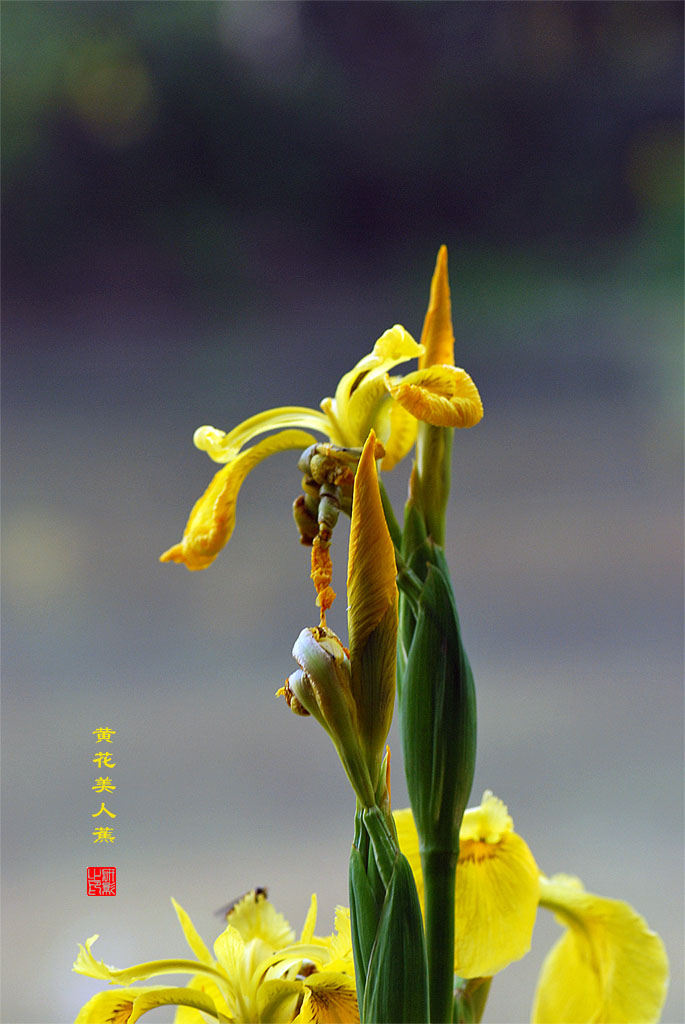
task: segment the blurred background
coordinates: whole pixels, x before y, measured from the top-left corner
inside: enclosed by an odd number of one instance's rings
[[[185,952],[169,896],[185,906],[208,943],[222,929],[216,908],[259,884],[299,931],[313,890],[319,894],[319,933],[330,932],[335,904],[344,903],[354,801],[331,745],[314,723],[293,717],[272,695],[294,666],[289,651],[301,628],[316,620],[306,549],[299,547],[289,508],[300,487],[294,452],[267,461],[245,483],[231,545],[206,573],[157,563],[159,553],[179,539],[189,510],[209,481],[214,465],[191,445],[198,424],[228,428],[269,405],[316,405],[387,327],[398,321],[419,337],[437,246],[448,245],[458,360],[478,383],[487,412],[479,427],[456,436],[448,554],[479,697],[479,755],[472,804],[487,786],[504,799],[544,872],[576,872],[590,890],[632,902],[666,941],[674,974],[663,1020],[682,1023],[682,764],[682,7],[681,3],[17,2],[2,5],[4,471],[3,874],[3,1023],[62,1024],[102,985],[70,973],[78,942],[98,931],[97,956],[117,966]],[[495,979],[486,1019],[507,1024],[527,1021],[539,965],[560,928],[541,910],[530,955]],[[115,844],[93,845],[95,728],[113,727]],[[117,866],[119,894],[111,899],[85,896],[85,868],[93,863]],[[334,549],[339,598],[330,623],[344,633],[345,526]],[[406,803],[399,738],[393,731],[393,799]],[[386,479],[401,509],[410,460]]]

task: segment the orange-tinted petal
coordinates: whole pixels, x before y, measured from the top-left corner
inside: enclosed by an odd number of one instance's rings
[[[347,587],[349,611],[348,616],[350,650],[360,646],[379,623],[397,596],[394,547],[389,534],[381,500],[375,461],[375,436],[372,430],[365,444],[355,477],[349,550]]]
[[[450,291],[447,266],[447,249],[443,244],[439,251],[431,284],[429,304],[424,323],[421,340],[424,351],[419,360],[419,368],[425,368],[435,364],[454,365],[454,338],[452,322]]]

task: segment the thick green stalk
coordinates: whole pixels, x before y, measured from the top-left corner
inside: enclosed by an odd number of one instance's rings
[[[425,928],[429,971],[429,1003],[431,1024],[451,1024],[453,1008],[455,917],[455,878],[458,855],[451,851],[433,850],[421,852],[421,857],[424,881]]]
[[[436,427],[424,422],[419,423],[416,453],[416,464],[410,486],[410,493],[422,512],[428,534],[437,545],[444,546],[446,510],[450,489],[453,430],[448,428]]]

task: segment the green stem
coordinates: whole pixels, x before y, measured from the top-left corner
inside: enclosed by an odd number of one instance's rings
[[[397,573],[397,583],[399,588],[408,600],[413,611],[416,616],[418,615],[419,605],[422,589],[422,582],[416,574],[409,567],[403,557],[399,549],[395,547],[395,554]]]
[[[422,512],[428,533],[436,544],[444,547],[446,509],[450,490],[452,441],[454,432],[452,428],[436,427],[421,421],[418,430],[416,453],[416,473],[412,475],[412,484],[416,492],[413,496]]]
[[[433,850],[421,852],[424,886],[426,940],[429,971],[429,1000],[431,1024],[451,1024],[453,1008],[455,917],[455,877],[458,854],[453,851]]]
[[[381,500],[389,532],[394,545],[398,549],[401,545],[402,531],[396,517],[389,497],[386,490],[383,482],[379,476],[378,481]]]

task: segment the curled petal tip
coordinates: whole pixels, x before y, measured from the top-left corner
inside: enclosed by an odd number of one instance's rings
[[[442,427],[468,428],[477,424],[483,416],[483,404],[477,388],[470,376],[463,369],[446,365],[432,365],[407,375],[396,384],[390,384],[391,392],[395,400],[419,420]]]

